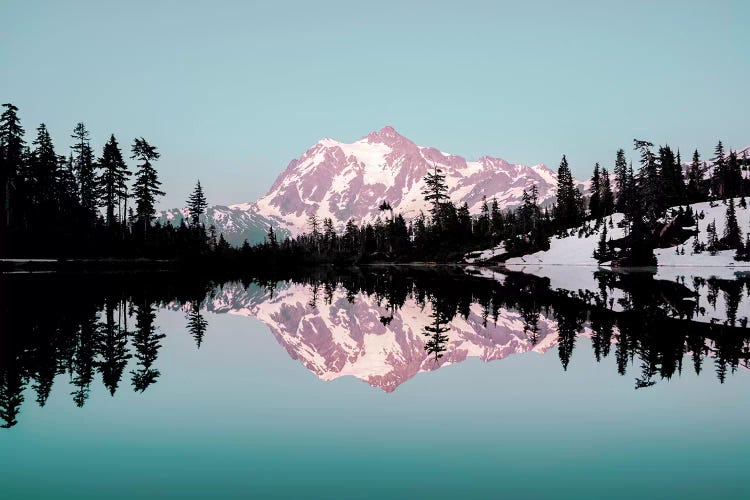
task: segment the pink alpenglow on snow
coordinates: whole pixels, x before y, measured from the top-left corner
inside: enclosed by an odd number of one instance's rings
[[[451,200],[458,205],[467,203],[472,214],[481,211],[482,197],[486,196],[489,204],[494,196],[502,208],[519,205],[523,190],[536,184],[541,204],[552,201],[556,190],[556,173],[543,165],[530,166],[510,163],[503,159],[484,156],[475,161],[468,161],[463,157],[446,153],[432,147],[420,146],[400,134],[392,126],[387,126],[352,143],[343,143],[330,138],[320,140],[297,159],[291,161],[264,196],[252,204],[243,204],[242,208],[256,211],[265,217],[279,221],[295,235],[310,229],[306,226],[312,213],[320,219],[330,217],[338,231],[351,219],[358,223],[374,221],[381,214],[378,208],[383,201],[388,201],[396,213],[402,213],[409,221],[427,209],[422,192],[426,173],[436,165],[445,174]]]

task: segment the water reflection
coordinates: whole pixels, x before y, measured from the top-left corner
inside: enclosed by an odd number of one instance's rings
[[[200,349],[212,313],[230,313],[256,317],[265,323],[286,351],[324,381],[350,375],[389,392],[419,373],[474,357],[488,361],[501,359],[511,354],[556,349],[563,371],[568,369],[579,337],[589,337],[592,353],[597,361],[614,355],[619,374],[633,376],[636,390],[681,374],[685,360],[700,375],[710,363],[720,383],[740,367],[750,368],[750,332],[747,327],[750,298],[750,277],[740,274],[727,278],[680,275],[661,280],[649,273],[592,272],[591,285],[573,290],[551,285],[549,278],[513,272],[480,276],[458,269],[385,268],[373,270],[325,271],[282,279],[271,277],[219,282],[174,275],[142,276],[63,276],[47,275],[2,277],[0,339],[0,417],[4,428],[16,425],[25,399],[33,394],[37,405],[45,406],[57,375],[68,375],[72,387],[71,400],[77,407],[84,407],[97,377],[113,397],[124,383],[133,391],[143,392],[158,381],[160,374],[158,359],[166,333],[156,328],[158,309],[178,310],[185,313],[185,329]]]

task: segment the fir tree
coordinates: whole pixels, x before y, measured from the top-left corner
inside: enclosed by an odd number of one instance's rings
[[[715,157],[713,165],[713,170],[711,178],[711,185],[712,195],[714,199],[722,199],[725,195],[726,166],[724,148],[721,140],[719,141],[715,149]]]
[[[158,179],[157,172],[151,162],[160,159],[160,154],[155,146],[150,145],[143,137],[135,139],[132,148],[132,154],[131,158],[141,162],[135,174],[135,180],[133,188],[133,194],[135,198],[136,206],[136,214],[139,221],[143,226],[145,232],[149,229],[156,212],[155,208],[156,198],[165,194],[164,192],[160,190],[161,183]]]
[[[739,249],[742,243],[741,232],[737,220],[735,208],[734,199],[730,198],[728,201],[728,206],[726,212],[725,228],[722,241],[729,249]]]
[[[614,169],[616,194],[616,209],[620,212],[625,212],[627,203],[626,198],[628,190],[628,166],[625,156],[625,152],[622,148],[617,151]]]
[[[689,203],[694,203],[703,200],[705,196],[702,185],[703,174],[702,169],[702,165],[700,161],[700,156],[696,148],[693,155],[693,159],[688,169],[687,198]]]
[[[448,200],[447,192],[448,190],[445,180],[445,176],[437,166],[433,164],[433,172],[427,172],[424,179],[425,183],[425,187],[422,193],[424,196],[424,200],[432,204],[430,211],[435,225],[440,225],[440,221],[441,205]]]
[[[615,207],[614,196],[611,188],[611,184],[608,171],[604,168],[601,175],[602,194],[601,195],[601,213],[606,216],[613,213]]]
[[[207,209],[208,205],[200,180],[198,180],[194,189],[187,201],[188,208],[188,212],[190,219],[190,224],[194,226],[198,226],[200,217]]]
[[[99,179],[100,205],[105,208],[107,226],[112,227],[116,221],[115,206],[120,212],[121,202],[127,195],[127,182],[130,176],[130,173],[124,160],[118,143],[113,133],[109,140],[105,145],[103,149],[102,156],[99,161],[101,172]],[[120,220],[122,217],[122,213],[117,214]]]
[[[266,240],[271,249],[275,249],[274,250],[278,249],[278,243],[276,235],[272,225],[269,224]]]
[[[602,185],[601,180],[599,162],[595,163],[593,174],[591,180],[591,186],[590,191],[591,193],[589,201],[589,210],[592,218],[598,218],[602,215],[601,204]]]
[[[715,220],[707,225],[707,243],[706,248],[710,251],[711,255],[715,255],[719,248],[718,242],[718,238],[716,229]]]
[[[651,224],[659,218],[663,205],[663,194],[661,190],[661,184],[655,156],[651,150],[653,144],[647,141],[634,139],[634,146],[635,150],[639,151],[641,156],[641,165],[638,182],[641,193],[645,211],[644,215]]]
[[[78,187],[79,198],[81,206],[88,217],[92,219],[96,217],[96,210],[98,203],[99,195],[95,161],[93,151],[90,145],[89,133],[84,124],[79,122],[75,127],[71,137],[75,141],[72,147],[74,159],[74,166]]]
[[[558,171],[557,180],[557,218],[562,227],[567,227],[575,225],[579,220],[579,205],[577,189],[574,185],[572,175],[565,155],[563,155]]]
[[[21,126],[17,107],[10,103],[6,103],[1,106],[5,109],[0,118],[0,198],[0,207],[2,207],[2,223],[0,227],[6,228],[10,226],[13,220],[12,208],[13,194],[22,165],[23,152],[25,142],[23,138],[24,130]],[[0,234],[1,244],[6,244],[5,237]]]
[[[37,136],[33,143],[35,147],[32,156],[32,171],[34,204],[43,209],[52,209],[56,203],[59,188],[58,181],[59,177],[58,170],[60,164],[58,156],[55,152],[51,137],[45,125],[41,123],[37,130]]]

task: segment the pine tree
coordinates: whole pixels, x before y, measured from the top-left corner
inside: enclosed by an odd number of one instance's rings
[[[722,199],[725,195],[726,166],[724,148],[721,140],[719,141],[715,149],[715,157],[713,165],[713,170],[711,178],[711,187],[713,199]]]
[[[270,248],[274,249],[274,250],[278,249],[278,243],[276,235],[272,225],[269,224],[266,239],[266,241]]]
[[[490,211],[491,233],[495,238],[501,237],[504,231],[504,223],[502,213],[499,208],[498,200],[494,197],[493,198]]]
[[[130,176],[130,173],[124,160],[118,143],[113,133],[109,140],[105,145],[99,163],[101,173],[98,180],[100,199],[99,205],[105,208],[107,225],[112,228],[116,220],[122,220],[121,206],[121,202],[127,195],[127,182]],[[115,215],[115,207],[118,211],[118,216]]]
[[[424,179],[425,183],[425,187],[422,192],[425,201],[430,202],[432,206],[430,211],[433,219],[433,224],[440,226],[441,205],[448,200],[447,192],[448,190],[445,180],[445,174],[433,164],[433,172],[427,172]]]
[[[149,144],[143,137],[135,139],[132,148],[132,154],[131,158],[143,162],[138,165],[138,169],[135,174],[135,180],[133,188],[133,193],[136,203],[136,213],[138,220],[143,226],[144,232],[148,231],[156,212],[155,208],[156,198],[165,194],[164,192],[160,190],[161,183],[158,179],[157,173],[151,162],[159,159],[160,155],[156,147]]]
[[[577,190],[574,185],[572,175],[565,155],[563,155],[558,171],[557,180],[557,218],[562,228],[575,225],[579,220],[579,203]]]
[[[620,212],[625,212],[627,202],[626,200],[628,184],[628,166],[625,156],[625,152],[623,149],[619,149],[616,155],[616,159],[614,168],[616,197],[616,209]]]
[[[730,197],[738,196],[741,192],[742,182],[742,174],[739,160],[738,159],[736,151],[730,151],[727,160],[725,170],[726,179],[725,181],[726,187],[725,192],[725,196]]]
[[[726,213],[726,217],[724,233],[722,242],[730,249],[736,249],[740,248],[742,241],[741,234],[736,215],[734,200],[733,198],[729,198]]]
[[[601,213],[605,216],[612,214],[615,208],[614,196],[612,190],[608,170],[604,168],[601,175],[602,194],[601,195]]]
[[[86,214],[91,219],[95,219],[98,199],[98,187],[96,171],[96,166],[93,151],[90,145],[89,133],[84,124],[79,122],[76,126],[71,136],[75,141],[71,148],[74,154],[74,166],[78,187],[78,191],[80,203]]]
[[[591,193],[589,201],[589,210],[592,218],[598,218],[602,215],[601,204],[602,185],[601,180],[599,163],[596,162],[591,180],[591,186],[590,191]]]
[[[716,229],[715,220],[707,225],[707,250],[710,250],[711,255],[715,255],[719,248],[718,242],[718,238]]]
[[[688,173],[687,196],[688,202],[693,203],[703,200],[705,198],[705,194],[703,191],[702,182],[703,178],[702,165],[700,161],[700,156],[696,148],[693,155],[693,159],[688,169]]]
[[[187,201],[188,208],[188,212],[190,219],[190,224],[194,226],[198,226],[200,217],[207,209],[208,205],[200,180],[198,180],[194,189]]]
[[[645,216],[650,223],[655,222],[659,217],[664,206],[664,201],[660,179],[655,157],[651,149],[654,145],[647,141],[634,139],[634,149],[640,152],[641,158],[641,167],[639,171],[638,186],[641,192],[645,211]]]
[[[33,158],[31,172],[33,180],[33,188],[34,204],[46,211],[46,209],[52,209],[56,203],[57,199],[59,172],[58,174],[59,160],[58,156],[55,152],[51,137],[45,125],[41,123],[37,130],[37,136],[33,143],[35,147],[32,156]]]
[[[16,186],[18,177],[22,168],[23,151],[25,142],[23,138],[24,130],[21,126],[17,107],[9,103],[1,105],[5,110],[0,117],[0,206],[2,210],[2,223],[0,227],[5,228],[10,227],[13,221],[12,205],[14,201],[13,191]],[[0,234],[0,238],[3,240],[0,244],[4,245],[6,241],[4,235]]]

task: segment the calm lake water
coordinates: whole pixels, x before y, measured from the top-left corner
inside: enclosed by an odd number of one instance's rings
[[[385,498],[747,498],[750,393],[750,277],[739,272],[717,276],[712,270],[617,274],[584,269],[523,269],[524,273],[453,269],[387,268],[256,279],[209,281],[190,276],[4,275],[0,279],[0,456],[0,498]]]

